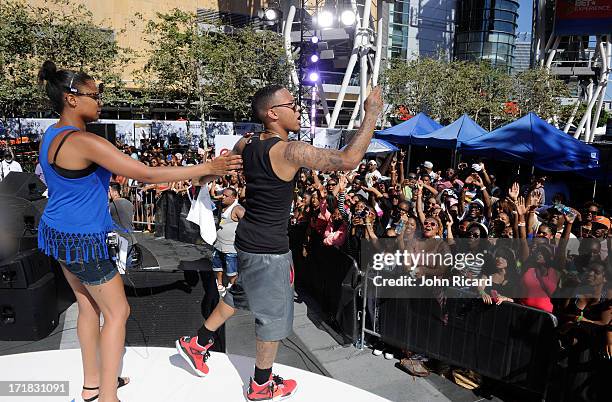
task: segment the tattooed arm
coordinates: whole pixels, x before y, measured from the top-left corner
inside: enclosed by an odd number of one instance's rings
[[[363,157],[372,137],[378,115],[382,109],[382,104],[381,89],[378,87],[372,90],[365,103],[366,114],[360,128],[351,140],[344,150],[321,149],[300,141],[293,141],[286,144],[282,153],[283,158],[296,170],[301,167],[305,167],[316,170],[351,170],[355,168]]]

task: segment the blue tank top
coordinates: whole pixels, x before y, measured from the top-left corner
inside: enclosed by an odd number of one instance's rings
[[[46,131],[43,137],[39,160],[42,169],[47,183],[49,199],[39,224],[38,237],[38,247],[46,254],[55,258],[65,259],[67,263],[82,260],[86,262],[93,258],[108,259],[108,250],[106,244],[106,238],[108,233],[113,230],[113,223],[109,212],[108,201],[108,190],[111,176],[111,172],[102,167],[98,167],[94,172],[87,176],[75,179],[66,178],[58,174],[51,166],[48,161],[49,148],[51,143],[59,134],[68,130],[79,130],[72,126],[56,127],[52,124]],[[60,250],[65,251],[65,255],[59,255]]]

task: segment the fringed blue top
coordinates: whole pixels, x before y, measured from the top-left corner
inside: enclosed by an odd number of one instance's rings
[[[49,146],[57,135],[67,130],[79,130],[72,126],[56,127],[52,124],[46,131],[43,138],[39,160],[47,183],[49,200],[40,221],[38,233],[38,246],[44,253],[57,259],[64,259],[68,263],[81,260],[87,262],[94,258],[105,259],[109,258],[106,243],[106,236],[113,228],[113,223],[109,212],[108,201],[108,190],[111,176],[111,172],[101,167],[91,174],[82,178],[72,179],[61,176],[51,167],[48,161]],[[59,255],[60,250],[66,254]]]

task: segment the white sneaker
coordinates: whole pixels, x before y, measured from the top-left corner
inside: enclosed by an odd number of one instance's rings
[[[227,287],[226,285],[226,290],[230,290],[233,284],[232,283],[228,283]]]
[[[226,292],[226,287],[222,285],[217,285],[217,287],[218,291],[221,296],[224,296]]]
[[[379,349],[374,348],[372,354],[376,356],[381,356],[383,353],[383,351]]]
[[[394,358],[394,354],[390,352],[386,352],[384,353],[384,357],[386,360],[390,360]]]

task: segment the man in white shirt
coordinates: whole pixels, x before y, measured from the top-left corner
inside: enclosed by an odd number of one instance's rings
[[[7,149],[3,154],[3,159],[0,165],[0,181],[4,179],[10,172],[22,172],[22,167],[18,162],[14,160],[13,152]]]
[[[382,177],[382,175],[377,169],[377,162],[374,160],[370,160],[368,163],[368,173],[366,173],[365,178],[366,183],[367,187],[373,187],[376,182]]]

